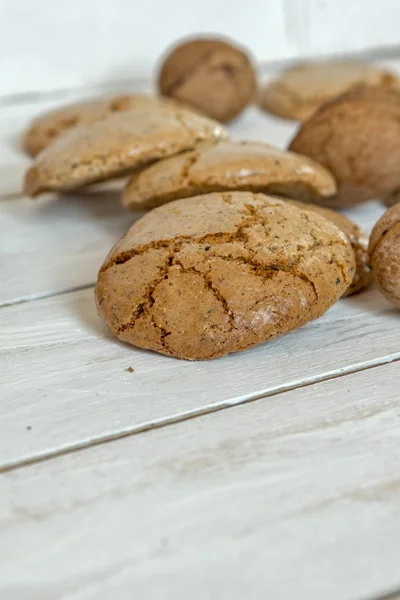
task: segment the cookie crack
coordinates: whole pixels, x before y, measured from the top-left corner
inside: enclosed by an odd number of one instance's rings
[[[145,244],[137,246],[134,248],[121,252],[101,267],[100,272],[103,273],[113,266],[120,265],[125,263],[135,256],[144,254],[150,250],[168,249],[172,252],[179,251],[182,246],[186,243],[211,244],[217,245],[231,242],[235,240],[235,234],[233,233],[216,232],[212,234],[207,234],[203,236],[195,238],[191,236],[180,236],[163,240],[159,240]]]
[[[236,329],[235,322],[235,316],[233,312],[230,308],[228,303],[225,297],[221,293],[213,284],[211,279],[204,272],[199,270],[194,267],[186,267],[176,258],[173,263],[174,265],[178,265],[181,269],[183,273],[194,273],[198,275],[203,279],[206,289],[210,290],[214,296],[221,305],[225,314],[228,318],[230,331]]]
[[[318,301],[319,295],[313,280],[308,277],[305,273],[294,268],[300,262],[301,258],[297,257],[291,264],[286,266],[282,265],[263,265],[262,263],[240,257],[225,256],[220,256],[217,254],[211,253],[210,257],[216,258],[227,261],[245,265],[250,267],[255,276],[261,278],[264,282],[276,275],[279,272],[289,274],[299,278],[309,284],[313,291],[316,300]]]
[[[117,336],[128,329],[134,328],[137,320],[145,313],[150,313],[151,321],[154,326],[160,331],[160,343],[165,350],[168,350],[166,341],[166,337],[172,333],[167,331],[167,330],[156,323],[154,317],[151,313],[151,309],[155,302],[154,294],[156,289],[168,276],[169,270],[173,260],[173,256],[172,252],[168,257],[163,267],[160,267],[160,271],[159,276],[150,283],[145,291],[143,300],[132,312],[128,320],[117,329]]]
[[[115,265],[124,264],[136,255],[142,255],[150,250],[165,249],[169,250],[169,259],[171,265],[175,254],[185,245],[190,243],[217,245],[238,241],[242,242],[250,257],[250,261],[242,260],[254,269],[265,269],[271,267],[262,267],[262,264],[255,261],[255,249],[251,247],[246,230],[256,223],[266,229],[268,225],[268,217],[259,210],[257,206],[248,203],[244,205],[243,216],[247,218],[237,225],[236,230],[232,232],[218,232],[197,237],[193,237],[189,235],[150,242],[119,253],[101,268],[101,273]],[[322,245],[312,229],[308,232],[314,241],[287,267],[279,266],[271,269],[290,273],[301,278],[311,286],[318,301],[319,296],[313,281],[305,274],[293,268],[298,264],[305,253],[314,250]],[[339,268],[344,281],[346,281],[346,267],[337,261],[331,252],[331,259]],[[231,194],[226,193],[221,195],[222,200],[228,204],[232,204]],[[332,242],[323,245],[328,248],[332,248],[337,243],[345,247],[345,242]],[[310,224],[309,214],[302,212],[303,218]],[[213,253],[209,256],[217,256]]]

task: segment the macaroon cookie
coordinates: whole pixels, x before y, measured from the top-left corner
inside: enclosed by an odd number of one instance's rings
[[[23,150],[29,155],[34,157],[56,139],[59,135],[72,127],[81,124],[90,124],[103,119],[110,114],[150,106],[163,106],[169,100],[143,94],[126,94],[103,98],[96,98],[63,106],[42,114],[35,118],[23,136],[22,141]]]
[[[24,190],[28,195],[35,196],[46,191],[59,191],[75,189],[86,185],[124,175],[130,171],[151,162],[193,148],[201,141],[227,138],[227,133],[223,126],[215,121],[183,109],[177,109],[171,106],[154,106],[140,108],[111,114],[97,122],[78,125],[57,138],[50,146],[38,155],[25,177]]]
[[[259,142],[239,142],[223,141],[217,144],[203,144],[194,150],[183,153],[148,166],[135,173],[128,182],[123,193],[123,204],[133,210],[153,208],[173,200],[216,191],[226,191],[243,190],[292,197],[314,202],[336,194],[336,184],[332,175],[322,166],[310,159],[291,152],[283,151],[271,145]]]
[[[331,171],[338,184],[338,194],[321,202],[334,208],[377,199],[384,199],[395,196],[400,186],[400,92],[385,86],[361,86],[350,91],[323,106],[302,125],[289,146],[289,150],[308,156],[321,164]]]
[[[346,236],[350,242],[354,252],[356,265],[354,277],[350,285],[343,294],[343,297],[358,293],[365,289],[372,283],[373,279],[372,271],[369,265],[368,242],[368,237],[364,230],[346,216],[331,209],[313,204],[306,203],[292,200],[288,201],[299,208],[315,212],[324,217],[339,228]]]
[[[375,225],[371,233],[369,245],[370,258],[370,262],[377,286],[379,290],[396,308],[400,309],[400,204],[397,204],[388,209]]]
[[[225,40],[214,38],[203,38],[183,41],[169,52],[163,62],[159,75],[158,85],[160,94],[184,102],[205,114],[222,122],[228,122],[238,115],[253,98],[256,90],[256,73],[248,53],[234,44]]]
[[[153,210],[137,221],[109,253],[99,273],[95,293],[99,315],[120,340],[167,355],[190,360],[210,359],[245,349],[283,334],[321,316],[346,290],[353,279],[355,266],[354,253],[347,237],[334,225],[317,213],[292,206],[283,200],[249,192],[207,194],[172,202]]]
[[[320,62],[299,64],[282,72],[279,77],[269,83],[261,89],[259,96],[259,105],[266,111],[285,118],[303,121],[307,119],[324,103],[345,92],[353,86],[361,84],[399,86],[398,78],[385,70],[371,64],[357,61],[340,61],[338,62]]]

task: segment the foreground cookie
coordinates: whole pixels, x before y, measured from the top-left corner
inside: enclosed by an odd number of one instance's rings
[[[247,348],[278,336],[322,315],[345,291],[354,276],[354,253],[346,236],[324,218],[315,213],[297,208],[284,201],[261,194],[237,192],[210,194],[176,201],[156,209],[138,220],[110,252],[99,274],[95,293],[99,314],[119,339],[137,346],[184,359],[210,359]]]
[[[222,142],[215,145],[206,144],[193,151],[187,152],[151,165],[135,174],[128,183],[123,194],[123,204],[133,210],[138,210],[159,206],[169,201],[215,191],[226,191],[241,190],[273,194],[312,201],[331,196],[336,192],[336,185],[333,176],[323,167],[308,158],[280,150],[273,146],[259,142]]]
[[[400,205],[399,203],[386,211],[373,228],[370,239],[369,248],[371,265],[377,286],[381,293],[395,306],[400,309]]]
[[[347,217],[335,211],[328,208],[291,200],[289,202],[299,208],[316,212],[338,227],[346,236],[351,244],[355,255],[356,267],[354,277],[350,285],[343,294],[343,297],[355,294],[366,288],[372,283],[373,279],[372,271],[369,265],[368,242],[368,237],[362,229]]]
[[[33,158],[45,148],[57,137],[66,130],[79,124],[89,124],[100,120],[113,113],[150,106],[161,106],[165,101],[156,97],[139,94],[120,95],[109,98],[98,98],[68,105],[45,113],[34,120],[25,134],[22,141],[23,150]]]
[[[279,78],[269,83],[260,92],[260,106],[266,111],[290,119],[306,120],[325,102],[346,91],[352,86],[361,84],[378,85],[398,85],[397,77],[375,66],[365,63],[353,61],[341,62],[321,62],[297,65],[288,69],[281,74]]]
[[[331,171],[335,177],[338,185],[338,192],[336,196],[328,200],[327,204],[336,207],[362,202],[372,199],[384,199],[393,195],[400,186],[400,171],[398,167],[400,159],[400,93],[385,86],[378,87],[364,86],[353,90],[326,104],[304,123],[290,145],[289,149],[313,158]]]
[[[128,171],[153,161],[194,147],[203,140],[215,140],[227,137],[225,129],[217,122],[185,110],[181,110],[168,106],[161,107],[157,106],[137,109],[109,115],[100,121],[86,125],[79,125],[62,135],[38,156],[32,167],[28,170],[25,178],[24,191],[29,195],[34,196],[45,191],[56,190],[67,190],[126,174]]]
[[[204,113],[222,122],[227,122],[236,117],[252,99],[256,89],[256,74],[249,58],[246,53],[231,44],[219,39],[199,39],[185,42],[179,45],[168,55],[163,64],[159,76],[159,90],[161,95],[173,98],[185,102]]]

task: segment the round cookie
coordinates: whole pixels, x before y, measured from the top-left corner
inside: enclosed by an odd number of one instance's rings
[[[22,147],[27,154],[34,157],[51,143],[55,138],[68,129],[82,123],[89,124],[102,119],[112,113],[150,106],[159,106],[164,104],[167,100],[142,94],[130,94],[104,98],[98,98],[67,105],[45,113],[36,118],[31,124],[22,139]]]
[[[225,129],[217,122],[185,110],[168,106],[143,108],[112,114],[95,123],[78,125],[58,138],[38,156],[26,174],[24,186],[24,191],[29,195],[34,196],[45,191],[69,190],[122,175],[138,167],[156,160],[194,147],[203,140],[215,140],[227,137]]]
[[[184,42],[175,47],[165,59],[159,74],[159,90],[161,95],[173,98],[191,105],[205,114],[222,122],[228,122],[238,115],[253,98],[256,90],[256,74],[249,57],[245,52],[229,43],[220,39],[204,38]]]
[[[324,218],[313,212],[300,209],[276,198],[245,192],[216,193],[175,201],[153,210],[137,221],[109,253],[99,274],[95,292],[99,315],[119,338],[136,346],[184,359],[209,359],[248,348],[294,329],[322,315],[346,290],[354,276],[354,253],[346,236]]]
[[[321,107],[310,119],[303,124],[289,146],[290,150],[310,157],[323,165],[333,173],[338,185],[337,195],[321,203],[335,207],[345,206],[373,199],[384,199],[393,195],[400,186],[400,172],[398,167],[400,159],[400,93],[388,87],[363,86],[354,89]]]
[[[269,83],[260,91],[259,100],[260,106],[266,111],[285,118],[300,120],[306,120],[325,102],[347,91],[350,87],[361,84],[399,86],[399,81],[396,76],[371,64],[355,61],[342,61],[338,62],[321,62],[300,64],[283,71],[279,77]]]
[[[160,161],[135,173],[128,182],[123,193],[123,204],[133,210],[139,210],[156,207],[173,200],[216,191],[225,191],[242,190],[299,198],[310,201],[316,201],[320,198],[332,196],[336,191],[336,184],[332,175],[323,167],[308,158],[294,154],[260,142],[233,142],[228,141],[215,144],[203,144],[194,150]]]
[[[293,200],[287,200],[296,207],[316,212],[331,222],[346,235],[352,246],[355,257],[356,267],[354,277],[351,283],[342,296],[344,297],[358,293],[369,286],[373,280],[373,276],[372,271],[369,265],[368,242],[368,238],[365,232],[349,218],[331,209],[313,204],[308,204]]]
[[[388,209],[375,225],[372,231],[369,244],[370,262],[377,286],[381,293],[396,307],[400,309],[400,204],[397,204]]]

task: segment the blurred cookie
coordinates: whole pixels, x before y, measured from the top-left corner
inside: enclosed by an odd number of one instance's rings
[[[371,64],[355,61],[341,61],[339,62],[321,62],[300,64],[283,71],[279,77],[269,83],[260,91],[259,104],[266,111],[290,119],[305,120],[311,116],[321,105],[346,91],[352,86],[361,84],[399,86],[399,79],[390,73]]]
[[[311,118],[302,125],[289,146],[289,150],[308,156],[323,165],[333,173],[338,185],[337,195],[321,202],[336,208],[373,199],[384,199],[393,195],[400,188],[400,172],[398,167],[400,160],[400,92],[385,86],[362,86],[352,90],[321,107]]]
[[[98,98],[70,104],[42,114],[33,121],[23,137],[22,146],[26,153],[34,157],[45,148],[57,137],[66,130],[79,124],[90,124],[102,119],[110,114],[143,107],[163,105],[166,101],[159,98],[141,94],[130,94],[104,98]]]
[[[400,202],[400,189],[396,189],[392,194],[392,195],[386,198],[381,202],[387,206],[392,206]]]
[[[241,190],[273,194],[312,201],[331,196],[336,193],[336,185],[332,175],[323,167],[308,158],[281,150],[271,145],[258,142],[233,142],[228,141],[215,144],[203,144],[194,150],[160,161],[139,171],[132,176],[123,193],[123,204],[133,210],[141,210],[145,208],[152,208],[173,200],[215,191],[226,191]]]
[[[138,167],[156,160],[194,147],[203,140],[215,140],[227,137],[227,132],[219,123],[185,110],[179,110],[170,106],[154,106],[111,114],[103,119],[94,123],[78,125],[62,135],[38,156],[30,169],[26,173],[24,189],[27,194],[33,196],[45,191],[69,190],[122,175]]]
[[[375,225],[372,231],[369,244],[370,262],[378,289],[394,306],[400,309],[400,203],[388,209]]]
[[[369,265],[368,242],[368,238],[365,232],[349,218],[331,209],[313,204],[307,204],[299,201],[289,200],[290,203],[305,210],[309,210],[317,213],[324,217],[339,228],[345,234],[352,246],[355,255],[356,267],[354,277],[349,286],[343,294],[343,297],[355,294],[368,287],[373,282],[373,275]]]
[[[253,98],[256,90],[256,75],[249,56],[242,50],[228,42],[219,39],[205,38],[187,41],[178,45],[168,54],[163,63],[159,76],[159,88],[160,94],[187,103],[203,113],[222,122],[228,122],[238,115]]]
[[[245,349],[290,331],[323,314],[346,290],[354,276],[354,253],[346,236],[327,220],[316,213],[299,209],[282,200],[260,194],[234,192],[209,194],[171,202],[148,213],[133,225],[127,233],[112,249],[99,273],[95,293],[99,315],[120,339],[142,348],[155,350],[163,354],[191,360],[209,359]]]

